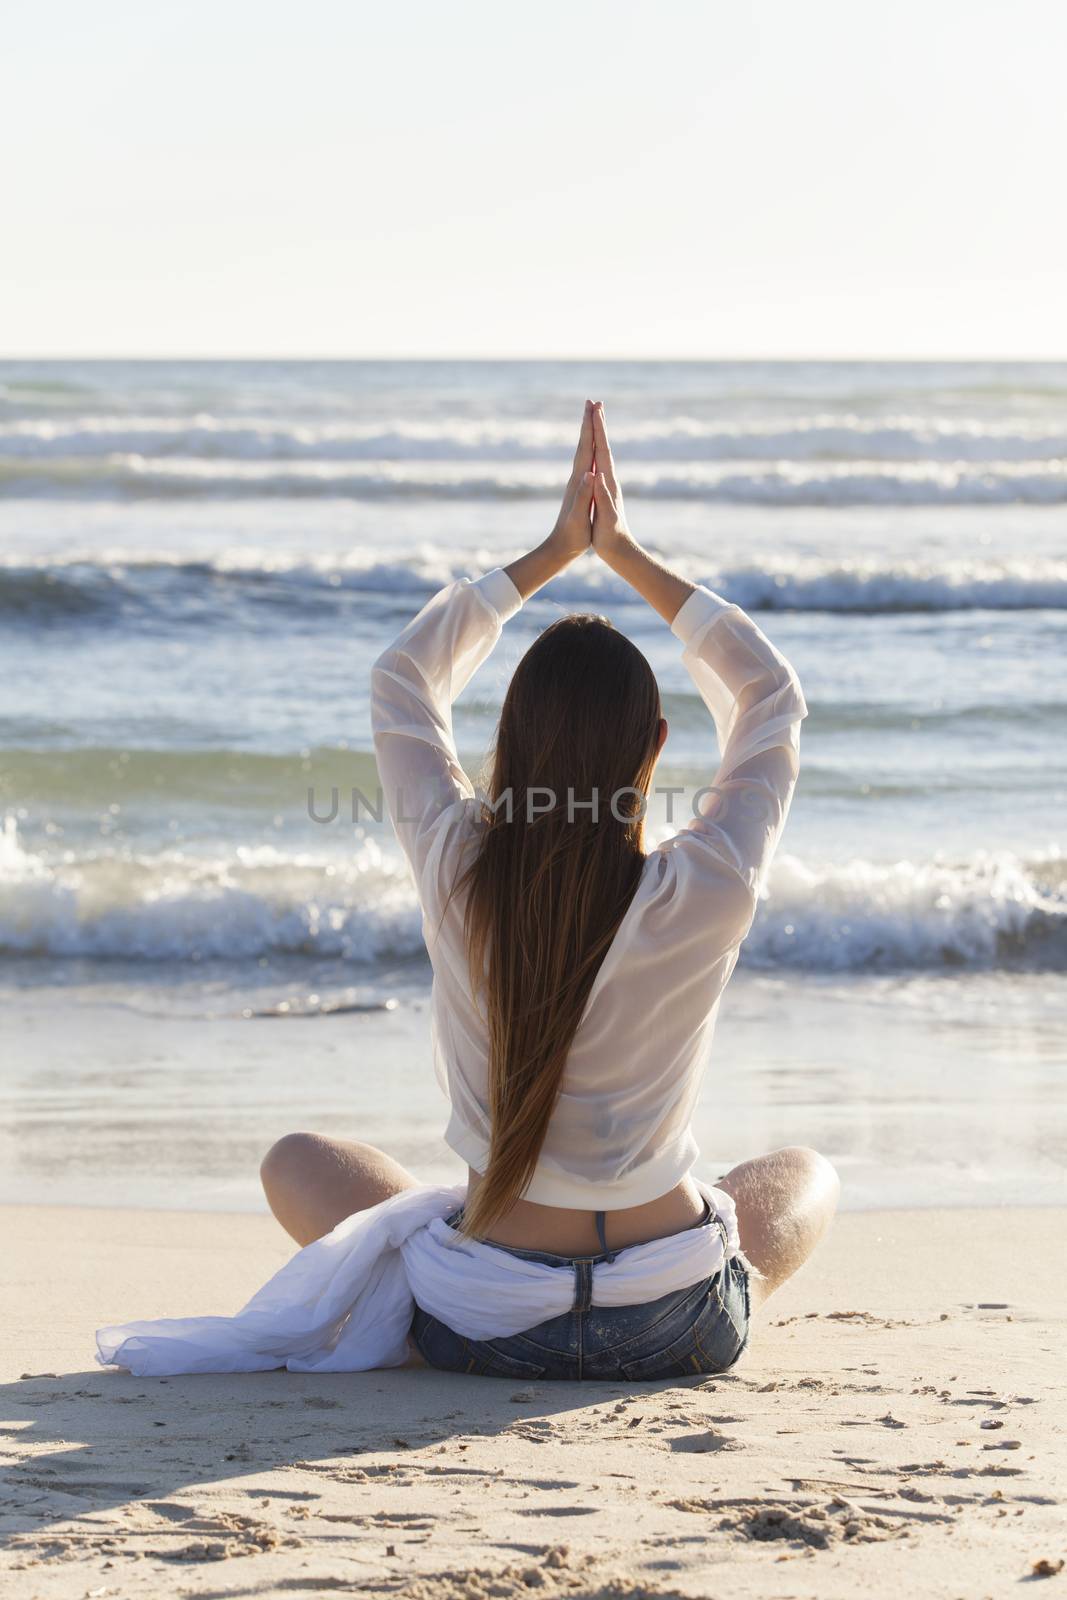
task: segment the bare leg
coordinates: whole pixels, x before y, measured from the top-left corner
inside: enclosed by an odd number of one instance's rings
[[[352,1213],[370,1207],[415,1184],[417,1180],[387,1154],[368,1144],[337,1139],[300,1131],[284,1136],[271,1147],[261,1165],[261,1180],[271,1210],[285,1229],[302,1247],[331,1232],[337,1224]]]
[[[764,1275],[763,1279],[750,1278],[751,1303],[754,1310],[804,1263],[828,1228],[836,1208],[840,1186],[837,1174],[830,1162],[809,1147],[790,1146],[744,1162],[717,1181],[717,1186],[729,1192],[735,1201],[742,1251]]]

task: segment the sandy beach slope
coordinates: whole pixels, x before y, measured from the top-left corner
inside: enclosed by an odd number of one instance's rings
[[[722,1378],[640,1386],[516,1384],[412,1370],[312,1377],[285,1374],[140,1380],[93,1364],[93,1328],[124,1318],[235,1310],[292,1251],[276,1224],[265,1216],[4,1207],[0,1589],[7,1598],[395,1594],[407,1600],[626,1595],[747,1597],[998,1596],[1061,1566],[1048,1593],[1066,1583],[1064,1212],[1056,1209],[845,1213],[807,1271],[770,1302],[743,1363]]]

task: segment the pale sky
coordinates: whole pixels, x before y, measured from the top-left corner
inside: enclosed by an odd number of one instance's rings
[[[1067,5],[1061,0],[640,0],[304,0],[60,1],[14,7],[6,17],[0,78],[0,134],[6,154],[0,218],[0,355],[887,357],[1067,357],[1067,92]]]

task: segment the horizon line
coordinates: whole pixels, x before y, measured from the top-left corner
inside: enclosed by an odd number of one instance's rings
[[[855,365],[859,364],[900,365],[1067,365],[1067,355],[876,355],[761,355],[745,354],[690,355],[500,354],[335,354],[206,353],[190,354],[162,353],[42,353],[11,354],[0,351],[0,363],[35,362],[228,362],[369,364],[374,363],[408,364],[453,363],[599,364],[788,365]]]

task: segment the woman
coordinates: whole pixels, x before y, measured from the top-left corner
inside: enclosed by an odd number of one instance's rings
[[[709,1190],[690,1175],[697,1150],[688,1126],[719,1001],[753,918],[760,886],[785,822],[796,778],[799,725],[807,710],[793,670],[743,611],[652,560],[630,533],[599,403],[588,403],[560,516],[547,541],[501,570],[450,586],[427,605],[374,666],[371,707],[380,772],[398,839],[414,871],[434,973],[433,1026],[437,1072],[453,1106],[446,1139],[470,1167],[465,1196],[444,1224],[460,1251],[483,1266],[504,1293],[518,1282],[575,1285],[569,1310],[541,1301],[508,1337],[472,1338],[462,1278],[433,1313],[416,1303],[412,1342],[431,1365],[512,1376],[647,1378],[729,1368],[745,1348],[752,1311],[803,1263],[831,1221],[839,1187],[833,1167],[812,1149],[789,1147],[738,1165]],[[538,589],[590,549],[655,609],[685,646],[684,660],[718,727],[722,761],[692,820],[657,850],[644,852],[641,811],[667,731],[654,678],[639,651],[600,618],[569,616],[545,631],[518,665],[502,710],[490,794],[479,800],[457,760],[450,704],[495,644],[504,622]],[[262,1164],[263,1187],[275,1216],[301,1245],[323,1238],[343,1220],[415,1187],[415,1180],[386,1153],[364,1144],[299,1132],[277,1142]]]

